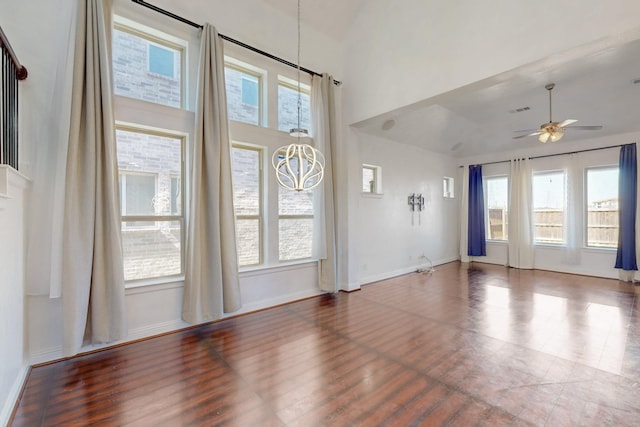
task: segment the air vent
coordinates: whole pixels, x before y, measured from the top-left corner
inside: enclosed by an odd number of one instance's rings
[[[524,107],[518,108],[511,110],[509,110],[509,113],[515,114],[513,113],[518,113],[530,110],[530,107],[526,106]]]

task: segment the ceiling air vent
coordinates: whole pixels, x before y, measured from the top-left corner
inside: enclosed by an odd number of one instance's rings
[[[518,113],[530,110],[530,107],[526,106],[524,107],[518,108],[511,110],[509,110],[509,113]]]

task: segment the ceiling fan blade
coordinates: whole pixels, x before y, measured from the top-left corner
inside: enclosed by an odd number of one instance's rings
[[[540,130],[538,129],[528,129],[524,130],[520,130],[512,131],[515,133],[527,133],[536,132]]]
[[[513,139],[518,139],[530,136],[534,136],[539,135],[543,133],[543,131],[537,131],[535,132],[518,136],[513,137]]]
[[[569,129],[586,130],[600,130],[604,127],[601,125],[590,126],[586,125],[581,125],[579,126],[570,126],[566,127]]]
[[[558,123],[557,126],[561,128],[563,128],[574,123],[578,121],[579,120],[573,119],[567,119],[563,121]]]

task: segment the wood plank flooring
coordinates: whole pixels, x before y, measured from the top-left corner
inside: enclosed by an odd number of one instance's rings
[[[412,274],[364,286],[361,291],[319,297],[31,369],[12,426],[130,425],[135,426],[382,426],[475,426],[564,425],[617,426],[640,426],[640,305],[638,288],[618,281],[539,271],[515,270],[493,265],[453,263],[438,267],[433,274]]]

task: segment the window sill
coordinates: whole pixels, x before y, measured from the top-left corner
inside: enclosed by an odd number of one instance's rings
[[[506,240],[486,240],[486,243],[491,244],[499,245],[504,246],[508,245],[508,241]]]
[[[319,261],[315,259],[305,259],[274,265],[267,265],[251,267],[244,267],[239,270],[240,277],[248,277],[257,276],[265,274],[273,274],[285,271],[307,268],[314,266]]]
[[[382,198],[384,193],[375,193],[367,192],[363,192],[360,194],[364,197],[369,198]]]
[[[175,288],[180,288],[184,286],[184,276],[172,276],[170,277],[163,277],[150,279],[146,279],[125,283],[125,289],[126,295],[138,294],[143,293]]]

